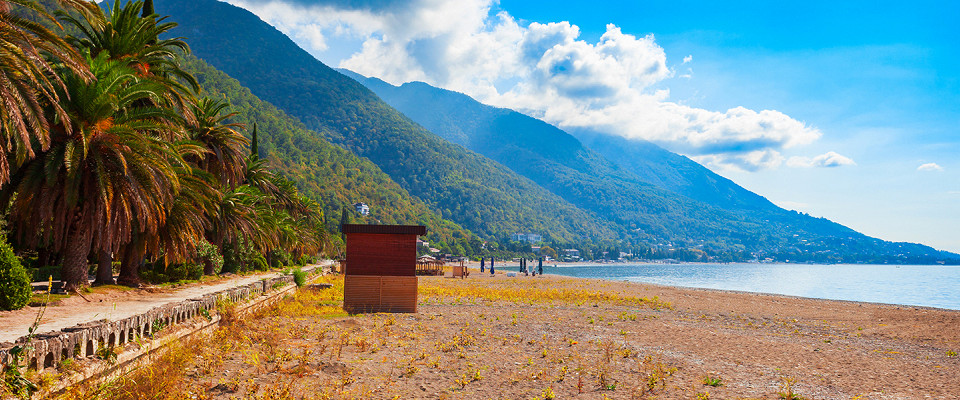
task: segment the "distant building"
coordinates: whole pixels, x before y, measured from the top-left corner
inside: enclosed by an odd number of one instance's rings
[[[365,216],[370,214],[369,213],[369,206],[362,202],[353,204],[357,213]]]
[[[514,233],[511,237],[511,241],[523,242],[536,243],[542,241],[542,237],[540,234],[532,233]]]
[[[536,254],[540,254],[541,248],[541,246],[532,246],[531,248],[532,252]]]
[[[580,251],[577,249],[563,249],[563,254],[565,257],[574,258],[580,258]]]

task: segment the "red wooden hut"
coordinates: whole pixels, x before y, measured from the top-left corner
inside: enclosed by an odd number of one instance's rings
[[[416,271],[417,265],[416,242],[418,235],[423,235],[427,232],[425,226],[393,225],[363,225],[343,224],[342,231],[346,236],[346,256],[344,290],[344,309],[350,313],[369,312],[416,312],[417,298],[417,280]]]

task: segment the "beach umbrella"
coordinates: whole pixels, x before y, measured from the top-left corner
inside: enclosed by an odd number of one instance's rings
[[[486,270],[484,268],[485,258],[482,257],[481,260],[480,268],[480,272],[482,273]]]

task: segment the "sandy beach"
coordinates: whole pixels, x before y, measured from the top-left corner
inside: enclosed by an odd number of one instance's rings
[[[157,362],[157,366],[116,386],[119,393],[127,385],[173,387],[162,398],[191,396],[195,398],[520,399],[634,399],[943,399],[960,398],[956,380],[960,373],[960,311],[823,300],[549,276],[509,278],[500,274],[456,279],[421,277],[418,314],[345,315],[339,307],[339,278],[321,278],[334,283],[334,290],[303,291],[272,309],[240,321]],[[80,391],[68,394],[78,399],[93,393]]]

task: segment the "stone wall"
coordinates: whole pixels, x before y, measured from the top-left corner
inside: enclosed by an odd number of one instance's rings
[[[216,313],[218,302],[241,303],[271,291],[280,286],[286,286],[293,283],[293,276],[283,275],[209,294],[202,297],[159,306],[145,313],[114,321],[102,320],[84,323],[57,331],[38,334],[29,339],[23,336],[14,343],[0,344],[0,364],[5,366],[14,361],[10,351],[17,346],[25,349],[23,360],[28,369],[39,370],[57,366],[61,359],[94,357],[98,348],[104,347],[121,346],[145,338],[152,338],[156,329],[173,326],[203,315],[205,310],[208,316]]]

